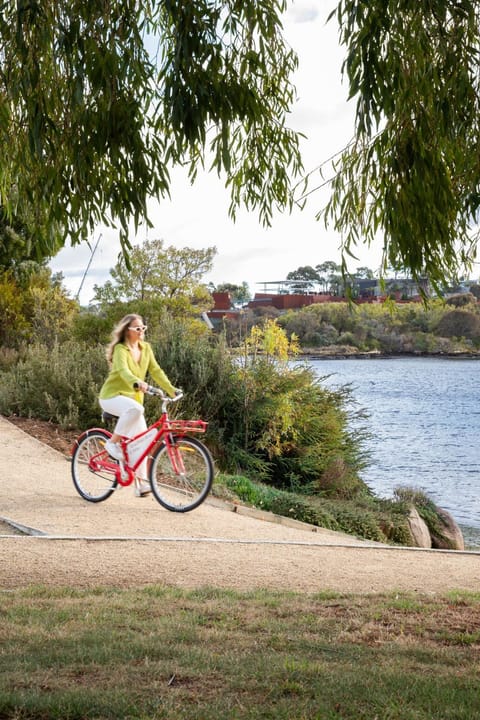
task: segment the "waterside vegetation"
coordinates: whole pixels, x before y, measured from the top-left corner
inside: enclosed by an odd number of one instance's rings
[[[281,312],[272,307],[259,308],[256,312],[249,310],[225,322],[227,333],[232,342],[237,342],[248,329],[266,317],[276,320],[289,336],[295,335],[303,353],[309,355],[356,355],[369,354],[392,355],[480,355],[480,304],[473,294],[467,293],[446,299],[431,300],[426,304],[415,302],[393,302],[356,304],[345,302],[323,302],[298,309]]]

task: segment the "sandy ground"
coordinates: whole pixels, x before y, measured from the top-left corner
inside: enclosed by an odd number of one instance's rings
[[[122,488],[104,503],[92,504],[80,499],[71,480],[69,462],[63,454],[47,446],[0,417],[0,588],[5,591],[34,584],[84,588],[100,586],[130,587],[160,584],[190,588],[209,586],[246,590],[264,588],[311,592],[326,591],[373,593],[393,590],[432,593],[455,589],[480,590],[480,553],[389,548],[361,541],[347,535],[287,521],[241,508],[232,513],[232,506],[211,500],[189,514],[168,513],[151,497],[135,499],[132,488]],[[39,534],[14,534],[10,522]]]

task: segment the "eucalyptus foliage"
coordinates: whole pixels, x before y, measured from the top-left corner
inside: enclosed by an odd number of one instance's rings
[[[344,253],[351,253],[359,241],[371,243],[377,235],[384,238],[384,265],[409,267],[415,279],[426,273],[434,284],[453,274],[459,264],[469,264],[475,256],[476,236],[472,238],[472,228],[477,221],[480,202],[480,77],[479,73],[480,9],[477,0],[386,0],[340,0],[335,12],[340,26],[340,38],[347,51],[343,69],[349,83],[351,98],[357,99],[355,138],[342,155],[333,184],[333,194],[324,214],[344,236]]]
[[[215,247],[200,249],[184,247],[164,246],[163,239],[145,240],[142,245],[132,248],[129,257],[128,268],[125,256],[121,256],[115,266],[110,271],[111,279],[101,286],[95,285],[95,302],[100,304],[103,311],[112,303],[141,301],[148,304],[164,300],[164,307],[176,314],[198,314],[209,309],[213,303],[206,286],[202,284],[203,276],[211,270],[216,251]]]
[[[29,271],[32,267],[37,265],[36,237],[43,232],[38,224],[38,216],[32,217],[28,220],[21,216],[28,210],[24,208],[18,208],[14,214],[9,214],[0,205],[0,272],[12,270],[16,276],[22,275]],[[59,236],[51,238],[51,251],[52,255],[61,248],[61,241]]]
[[[17,269],[16,275],[12,270],[0,273],[0,314],[2,321],[0,328],[0,348],[20,349],[26,343],[39,342],[51,347],[56,341],[66,339],[69,335],[78,311],[77,303],[69,298],[61,282],[61,276],[56,275],[52,277],[50,269],[23,262]]]
[[[124,250],[129,247],[127,233],[130,219],[137,224],[147,217],[147,198],[168,196],[170,185],[169,171],[173,165],[188,165],[191,180],[208,155],[216,172],[224,172],[232,194],[231,214],[241,202],[258,209],[262,220],[268,224],[274,205],[285,207],[289,202],[289,176],[300,168],[297,136],[286,128],[285,117],[295,94],[289,78],[297,63],[296,55],[283,39],[280,16],[286,5],[285,0],[147,0],[141,4],[133,0],[0,0],[0,145],[5,149],[0,158],[0,206],[12,217],[20,204],[31,212],[22,214],[38,232],[36,246],[39,257],[51,256],[57,249],[58,236],[76,243],[85,238],[97,222],[120,225]]]

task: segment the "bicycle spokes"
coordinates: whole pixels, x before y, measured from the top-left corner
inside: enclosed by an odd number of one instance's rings
[[[213,480],[213,464],[209,453],[203,444],[194,438],[178,437],[172,442],[160,446],[154,454],[150,470],[150,480],[155,497],[163,506],[172,511],[183,512],[194,509],[202,502],[208,494]]]
[[[79,440],[72,457],[72,476],[75,487],[82,497],[91,502],[100,502],[110,496],[117,485],[116,471],[117,465],[110,461],[104,445],[110,435],[101,429],[95,429],[85,433]]]

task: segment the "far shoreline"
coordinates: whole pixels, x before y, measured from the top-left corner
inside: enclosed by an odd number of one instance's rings
[[[314,360],[345,360],[352,359],[379,360],[419,358],[455,360],[480,360],[480,352],[464,353],[431,353],[415,352],[393,353],[392,354],[372,351],[365,352],[324,350],[318,349],[305,349],[297,357],[301,359]]]

